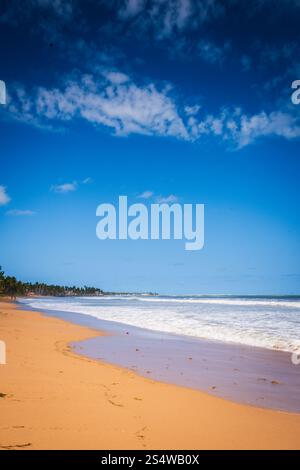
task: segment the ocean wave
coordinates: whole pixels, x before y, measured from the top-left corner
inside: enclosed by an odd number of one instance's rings
[[[231,299],[201,299],[155,298],[148,299],[139,297],[131,297],[131,302],[126,298],[111,296],[111,298],[101,298],[25,299],[24,302],[31,307],[38,310],[61,311],[67,313],[78,313],[84,315],[89,315],[97,319],[120,323],[155,331],[233,343],[291,352],[298,351],[300,347],[300,323],[299,304],[295,302],[273,302],[269,300],[251,301],[239,299],[236,303]],[[231,305],[231,309],[224,309],[223,305]],[[252,306],[247,310],[245,306]]]
[[[210,304],[221,305],[244,306],[253,306],[276,307],[284,307],[291,308],[300,309],[300,301],[267,300],[263,300],[257,299],[258,300],[240,299],[237,298],[233,299],[201,298],[140,298],[140,297],[136,299],[142,302],[165,302],[170,303],[197,304]]]

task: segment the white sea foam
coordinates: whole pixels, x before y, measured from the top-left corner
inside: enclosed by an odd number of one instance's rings
[[[98,298],[93,297],[85,298],[58,298],[26,299],[22,300],[32,308],[90,315],[98,319],[122,323],[151,330],[235,343],[292,352],[300,349],[300,299],[258,298],[239,298],[165,297],[125,296],[109,296]]]
[[[138,298],[139,301],[148,302],[157,302],[180,303],[189,303],[212,304],[226,305],[237,306],[253,306],[276,307],[284,307],[291,308],[300,309],[300,302],[287,301],[281,300],[264,300],[260,299],[254,300],[247,299],[243,300],[242,299],[210,298],[208,299],[206,298],[155,298],[157,297],[150,298]]]

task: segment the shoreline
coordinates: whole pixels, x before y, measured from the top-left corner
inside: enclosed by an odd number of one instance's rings
[[[238,345],[242,347],[285,353],[292,355],[299,350],[298,331],[291,327],[290,314],[297,316],[300,312],[300,297],[290,296],[274,296],[270,297],[250,296],[245,297],[231,296],[198,296],[180,299],[180,296],[159,296],[155,299],[149,299],[133,296],[117,296],[85,297],[72,297],[80,302],[73,302],[69,296],[55,297],[49,297],[40,296],[36,302],[21,297],[17,300],[23,307],[36,311],[42,311],[54,317],[56,312],[63,314],[73,315],[77,314],[91,317],[105,323],[124,325],[157,334],[164,334],[219,344]],[[272,335],[270,335],[269,326],[269,319],[274,319],[275,327]],[[162,317],[158,317],[159,309],[163,309],[166,316],[160,324]],[[288,299],[295,298],[297,302],[283,302],[284,298]],[[282,319],[276,310],[282,307]],[[261,326],[259,328],[251,327],[257,323]],[[174,320],[174,316],[180,325],[180,328]],[[216,317],[215,323],[210,321]],[[233,328],[230,322],[234,323]]]
[[[4,395],[0,399],[0,448],[49,449],[270,449],[299,449],[300,415],[251,407],[234,403],[194,390],[158,382],[138,375],[130,370],[80,356],[71,350],[68,344],[101,335],[101,332],[27,310],[21,310],[14,304],[0,302],[0,338],[7,344],[7,364],[0,367],[0,392]]]
[[[58,318],[77,325],[94,329],[102,333],[101,337],[89,338],[78,343],[72,341],[71,345],[77,354],[130,370],[145,378],[151,378],[162,383],[171,384],[200,391],[234,402],[262,408],[295,413],[300,413],[300,379],[299,370],[291,361],[291,354],[286,352],[242,344],[232,343],[151,330],[122,323],[100,319],[90,315],[56,310],[42,310],[43,314],[51,318]],[[36,312],[40,310],[25,305],[26,310]],[[19,306],[25,308],[21,301]]]

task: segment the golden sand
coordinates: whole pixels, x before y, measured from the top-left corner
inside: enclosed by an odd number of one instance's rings
[[[7,347],[7,365],[0,365],[0,449],[225,449],[300,449],[300,415],[296,415],[237,404],[196,391],[153,381],[139,376],[131,371],[75,355],[67,343],[78,341],[101,334],[97,331],[70,324],[59,319],[49,318],[37,313],[18,310],[14,304],[0,302],[0,340],[5,340]]]

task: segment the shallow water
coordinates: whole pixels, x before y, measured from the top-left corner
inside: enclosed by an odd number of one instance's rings
[[[106,331],[109,335],[89,339],[72,345],[76,353],[128,368],[148,378],[201,390],[217,396],[239,402],[262,407],[296,412],[300,412],[300,366],[292,365],[290,353],[267,349],[198,338],[150,330],[128,325],[114,321],[101,320],[92,315],[55,310],[43,310],[46,314],[82,325]],[[49,298],[43,305],[49,304]]]

